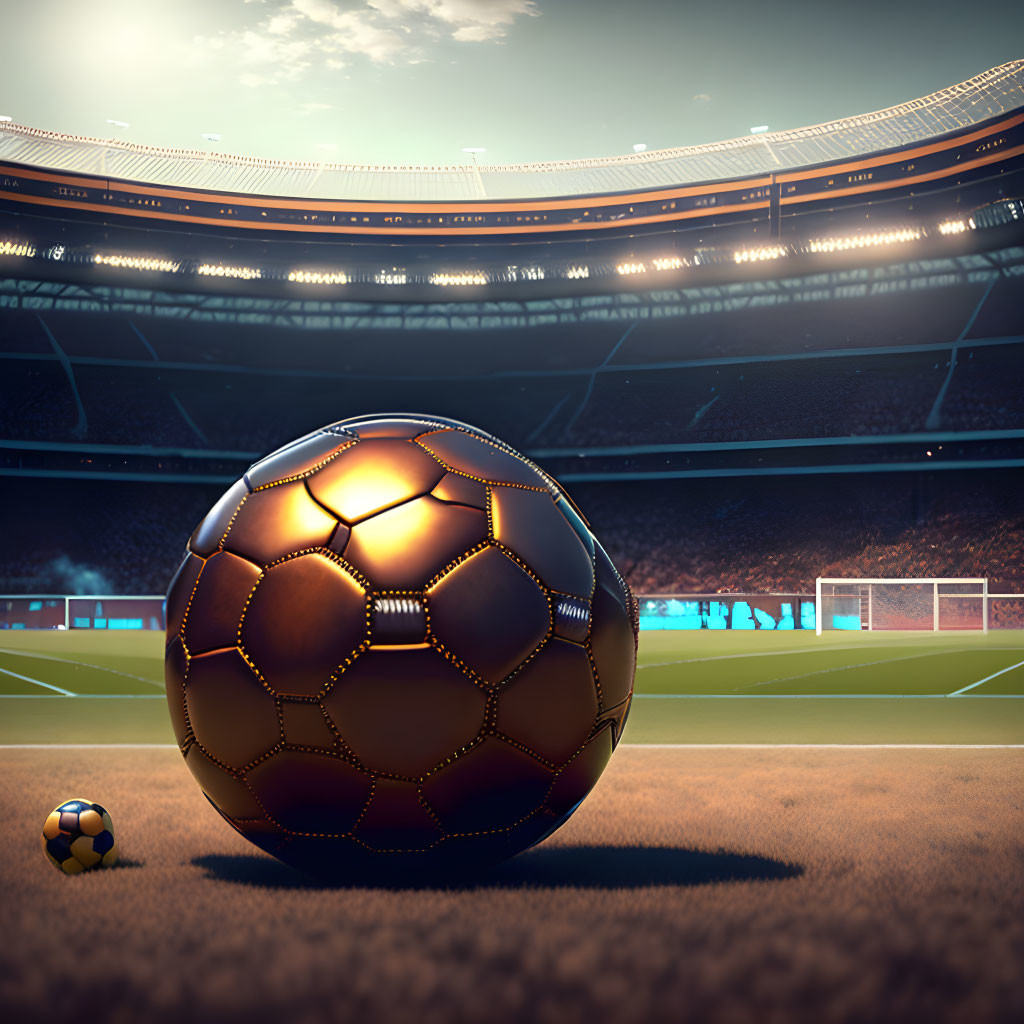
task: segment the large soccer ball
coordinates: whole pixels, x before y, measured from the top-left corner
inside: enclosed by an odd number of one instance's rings
[[[575,507],[551,477],[495,437],[455,421],[393,415],[341,421],[300,439],[255,464],[219,501],[196,529],[167,596],[166,691],[175,732],[187,765],[210,802],[234,828],[264,850],[307,871],[337,875],[357,867],[395,872],[496,862],[535,844],[565,821],[595,784],[619,739],[630,704],[636,657],[637,615],[634,597]]]

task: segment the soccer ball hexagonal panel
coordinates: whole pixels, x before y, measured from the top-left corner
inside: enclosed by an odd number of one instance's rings
[[[441,838],[442,832],[437,822],[427,809],[416,786],[412,783],[382,778],[375,781],[371,798],[355,830],[355,836],[372,848],[379,850],[420,850],[428,847]]]
[[[255,463],[248,471],[245,479],[253,490],[286,480],[307,475],[326,464],[353,443],[353,439],[330,432],[315,432]]]
[[[185,699],[190,723],[197,742],[219,761],[234,769],[240,769],[281,742],[280,727],[275,699],[262,684],[236,648],[190,658],[185,685]]]
[[[555,764],[564,762],[578,750],[592,730],[598,709],[597,692],[587,652],[583,647],[553,638],[504,685],[498,699],[497,730]]]
[[[185,753],[186,764],[209,800],[226,816],[236,821],[240,819],[256,819],[265,817],[264,812],[244,781],[219,765],[203,752],[197,744],[191,744]]]
[[[372,790],[372,777],[336,757],[312,752],[283,750],[252,768],[246,775],[247,782],[270,818],[288,831],[326,836],[346,834],[352,830]]]
[[[439,463],[411,441],[388,438],[376,438],[357,442],[310,477],[309,488],[316,501],[350,525],[398,504],[428,493],[440,480],[446,471]]]
[[[445,574],[427,593],[432,631],[442,645],[488,682],[497,682],[504,678],[540,644],[551,628],[551,615],[547,597],[528,573],[497,548],[487,546]]]
[[[485,540],[487,536],[487,521],[484,512],[458,505],[448,505],[428,495],[410,500],[371,517],[353,526],[344,553],[345,560],[368,578],[376,590],[406,590],[421,589],[453,559]]]
[[[423,647],[416,649],[369,649],[342,673],[322,701],[340,735],[365,767],[373,771],[413,778],[422,776],[475,738],[483,726],[486,696],[469,678],[434,649]]]
[[[491,509],[492,529],[495,539],[512,550],[528,564],[549,589],[589,598],[593,587],[594,573],[590,555],[557,507],[548,492],[496,486],[492,490]]]
[[[462,430],[448,429],[420,436],[416,442],[436,457],[451,470],[491,484],[514,484],[546,490],[547,484],[541,474],[524,460],[478,435]]]
[[[626,700],[631,695],[636,661],[636,636],[627,597],[610,561],[602,549],[598,548],[597,569],[597,583],[592,600],[591,648],[600,686],[603,707],[610,708]]]
[[[186,718],[184,685],[187,668],[187,660],[181,638],[176,634],[168,645],[165,655],[165,687],[172,727],[179,747],[183,746],[188,738],[189,726]]]
[[[191,553],[187,553],[168,587],[166,609],[166,635],[169,641],[180,634],[186,611],[204,564],[203,559]]]
[[[275,693],[312,696],[326,689],[332,675],[368,638],[367,601],[365,591],[348,570],[323,554],[308,553],[271,566],[265,570],[253,592],[240,627],[242,645],[262,677]]]
[[[422,789],[424,797],[445,828],[454,832],[477,832],[510,828],[539,808],[553,781],[553,773],[530,755],[495,737],[487,738],[425,780]]]
[[[258,563],[266,564],[303,549],[328,546],[339,522],[313,500],[302,479],[253,492],[245,500],[235,515],[223,539],[224,548]]]
[[[248,600],[260,577],[260,568],[251,562],[228,552],[220,551],[212,555],[203,566],[186,615],[182,633],[188,653],[193,655],[212,650],[233,647],[237,644],[239,625]]]
[[[250,492],[245,480],[241,479],[235,482],[218,501],[195,529],[189,541],[189,549],[197,555],[205,557],[213,553],[218,547],[240,505]]]

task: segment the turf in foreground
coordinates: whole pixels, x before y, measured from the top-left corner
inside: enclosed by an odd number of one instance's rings
[[[872,1020],[985,1022],[1018,1019],[1024,1007],[1018,972],[1024,937],[1020,861],[1024,756],[1019,750],[692,751],[620,748],[597,788],[568,825],[542,846],[463,888],[317,888],[237,837],[206,804],[175,751],[2,751],[0,870],[9,940],[0,951],[0,1000],[11,1020],[50,1020],[55,1006],[102,1007],[103,1020],[350,1021],[534,1021],[551,1024],[590,1020],[735,1022]],[[80,792],[102,801],[112,811],[126,866],[93,876],[62,877],[41,856],[37,832],[47,811],[65,796]]]

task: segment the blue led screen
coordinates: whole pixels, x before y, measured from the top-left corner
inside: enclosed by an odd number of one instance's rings
[[[815,629],[815,606],[812,598],[799,595],[720,595],[715,597],[699,596],[640,598],[640,630],[688,630],[701,629],[724,630],[774,630]],[[799,622],[794,614],[794,607],[799,607]]]

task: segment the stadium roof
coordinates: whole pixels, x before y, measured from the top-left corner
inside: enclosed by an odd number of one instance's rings
[[[430,167],[366,166],[278,161],[198,151],[167,149],[55,133],[14,124],[0,124],[0,161],[146,183],[244,194],[342,200],[445,201],[516,199],[616,193],[764,174],[863,155],[916,143],[979,123],[1024,106],[1024,60],[1016,60],[925,97],[879,111],[799,129],[754,135],[700,146],[642,152],[613,157],[539,164]]]

